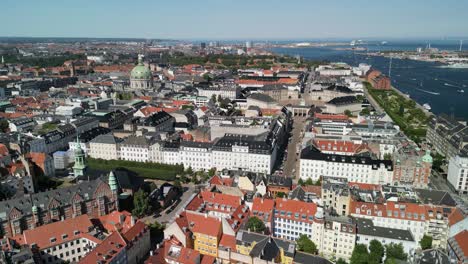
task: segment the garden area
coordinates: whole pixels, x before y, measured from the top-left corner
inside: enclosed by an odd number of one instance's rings
[[[367,81],[365,84],[369,93],[408,137],[416,142],[420,142],[425,137],[426,133],[429,116],[421,109],[416,104],[416,102],[403,96],[394,90],[375,90]]]
[[[145,178],[172,181],[176,179],[176,175],[184,173],[183,165],[174,165],[154,163],[147,163],[130,161],[118,160],[107,160],[88,158],[87,161],[90,168],[98,170],[112,170],[121,167],[123,167],[131,171],[138,173],[141,177]]]

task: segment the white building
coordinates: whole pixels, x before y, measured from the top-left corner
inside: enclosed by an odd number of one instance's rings
[[[348,217],[334,217],[326,216],[322,236],[322,240],[318,247],[320,253],[330,258],[334,256],[337,259],[341,258],[348,261],[351,257],[356,241],[356,224],[352,218]]]
[[[73,117],[81,113],[83,110],[81,107],[69,105],[63,105],[65,106],[60,106],[55,109],[55,114],[69,117]]]
[[[240,92],[240,87],[234,86],[230,87],[196,87],[199,96],[210,98],[215,94],[216,98],[217,100],[219,95],[220,96],[224,99],[225,98],[232,100],[236,99],[239,96]]]
[[[212,162],[212,151],[211,153],[212,143],[192,142],[182,142],[179,149],[179,154],[180,162],[186,167],[191,167],[194,171],[205,170],[213,167]]]
[[[120,159],[120,145],[122,141],[121,139],[115,137],[111,134],[104,134],[106,135],[101,135],[95,138],[89,142],[89,148],[88,155],[93,158],[97,159],[112,160],[116,160]]]
[[[264,138],[264,135],[256,136],[250,136],[230,134],[227,134],[215,142],[213,146],[212,157],[213,157],[212,166],[220,170],[224,169],[233,170],[242,170],[270,174],[276,159],[277,150],[276,145],[269,143],[269,139]]]
[[[323,224],[322,220],[323,216],[322,208],[318,208],[316,204],[282,198],[277,198],[275,201],[275,208],[273,218],[273,236],[295,241],[300,235],[304,234],[314,241],[316,241],[322,237]]]
[[[149,162],[149,151],[150,141],[146,137],[142,136],[130,136],[121,144],[120,151],[122,160],[134,161],[141,162]]]
[[[328,154],[322,153],[314,147],[308,147],[301,151],[300,166],[300,178],[306,180],[310,178],[314,181],[316,181],[322,176],[332,175],[335,177],[345,178],[352,182],[375,184],[392,184],[393,180],[393,166],[392,161],[386,160],[372,160],[371,158],[365,157],[338,155]]]
[[[419,245],[417,240],[416,242],[410,230],[391,228],[385,227],[375,226],[372,220],[368,219],[360,218],[356,218],[357,228],[357,236],[356,243],[363,244],[369,246],[371,241],[375,240],[379,241],[383,246],[387,245],[391,243],[398,244],[402,244],[404,251],[408,256],[412,256],[415,252]]]
[[[449,162],[447,179],[451,185],[458,193],[463,194],[468,194],[468,156],[462,156],[458,155],[451,158]]]

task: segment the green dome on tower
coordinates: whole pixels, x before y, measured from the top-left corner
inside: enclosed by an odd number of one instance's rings
[[[133,79],[135,79],[148,80],[152,78],[152,74],[149,68],[144,65],[143,62],[142,55],[139,55],[138,60],[138,65],[133,68],[130,74],[130,78]]]
[[[38,211],[38,207],[35,205],[32,206],[32,211],[33,213],[37,213]]]
[[[423,161],[421,162],[432,163],[433,163],[433,159],[431,155],[430,156],[430,151],[428,150],[426,150],[426,152],[424,156],[423,156],[421,160]]]
[[[117,191],[118,187],[117,186],[117,181],[113,171],[111,171],[109,175],[109,184],[110,188],[113,192]]]

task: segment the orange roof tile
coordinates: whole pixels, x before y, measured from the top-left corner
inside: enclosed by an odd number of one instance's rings
[[[375,184],[371,184],[355,182],[348,182],[348,186],[352,188],[360,189],[361,190],[367,190],[376,191],[381,190],[381,185]]]
[[[232,252],[236,250],[236,240],[235,236],[224,234],[223,234],[220,241],[219,246],[222,246],[226,248],[230,248]]]
[[[448,217],[449,222],[449,226],[452,226],[461,221],[465,219],[465,217],[463,213],[459,208],[455,208],[455,209]]]
[[[147,225],[144,223],[140,221],[139,221],[129,229],[124,234],[123,232],[123,237],[128,241],[132,241],[133,239],[146,231],[147,231]]]
[[[200,258],[200,253],[197,251],[193,249],[183,247],[182,243],[175,238],[171,238],[171,239],[164,241],[164,249],[163,247],[164,254],[164,258],[171,260],[178,263],[187,264],[196,264],[197,262]],[[176,255],[175,253],[176,251],[180,252]]]
[[[129,212],[125,211],[113,211],[112,213],[105,215],[99,217],[98,219],[104,229],[109,233],[116,231],[126,232],[128,230],[132,227],[132,216]]]
[[[291,200],[284,198],[276,198],[275,202],[276,204],[275,208],[279,211],[283,211],[287,212],[283,215],[279,214],[278,213],[277,217],[284,218],[296,221],[308,222],[312,222],[314,220],[310,220],[309,216],[312,216],[314,218],[317,211],[317,205],[313,203],[309,203],[301,201]],[[299,216],[297,219],[295,216],[298,212]],[[286,213],[291,212],[291,216]],[[305,214],[305,218],[301,217]]]
[[[201,262],[201,264],[211,264],[215,263],[216,259],[214,258],[216,257],[205,255],[204,254]]]
[[[454,240],[456,241],[462,252],[465,259],[468,258],[468,230],[465,230],[461,232],[454,236]],[[461,257],[463,256],[459,256],[457,257]]]
[[[227,205],[232,206],[230,207],[235,208],[240,205],[241,205],[241,198],[237,196],[219,193],[216,193],[208,191],[202,191],[200,194],[203,200],[207,203],[209,203]]]
[[[215,237],[219,235],[221,231],[221,221],[217,218],[209,216],[206,214],[199,214],[186,211],[185,213],[189,225],[188,228],[193,232]]]
[[[36,244],[40,248],[46,248],[69,241],[74,240],[89,232],[89,231],[93,226],[87,214],[79,216],[62,221],[49,224],[37,227],[33,229],[23,231],[23,237],[24,243],[31,245],[32,244]],[[52,238],[56,238],[54,242],[51,241]],[[79,231],[79,233],[75,235],[75,231]],[[64,239],[64,235],[66,236]]]
[[[110,235],[100,243],[85,256],[80,259],[79,263],[100,263],[100,261],[105,261],[105,263],[109,263],[113,259],[124,249],[126,245],[125,241],[119,232],[114,232]]]

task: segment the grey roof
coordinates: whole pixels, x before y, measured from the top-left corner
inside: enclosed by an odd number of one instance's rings
[[[330,154],[322,153],[316,147],[312,146],[310,147],[304,148],[301,152],[300,158],[302,159],[317,160],[321,160],[329,162],[335,162],[350,163],[359,164],[372,165],[373,169],[377,169],[381,164],[385,165],[388,171],[393,171],[393,164],[391,160],[375,160],[368,157],[356,156],[350,156]]]
[[[301,264],[331,264],[333,263],[328,260],[319,256],[305,253],[304,252],[300,252],[298,251],[294,257],[294,263]]]
[[[75,194],[79,194],[85,200],[91,199],[99,185],[104,182],[100,179],[95,179],[97,180],[87,181],[68,187],[32,194],[19,198],[1,201],[0,202],[0,218],[5,219],[13,208],[17,208],[23,215],[27,215],[31,214],[33,205],[44,210],[47,210],[50,202],[55,199],[63,205],[72,203],[72,199]]]
[[[116,137],[109,133],[109,134],[100,135],[95,138],[92,140],[90,141],[93,143],[110,144],[116,144],[122,142],[122,139]]]
[[[398,229],[376,226],[374,225],[372,220],[368,219],[360,218],[356,218],[357,227],[357,231],[358,235],[364,235],[380,237],[399,240],[410,241],[415,241],[411,231],[407,230]]]
[[[242,245],[252,245],[255,241],[255,245],[250,252],[250,256],[260,258],[264,260],[271,260],[275,258],[280,252],[279,248],[282,248],[285,255],[289,257],[293,257],[295,252],[295,242],[280,239],[269,236],[243,230],[240,230],[236,236],[236,240],[237,244]]]
[[[121,144],[126,145],[132,145],[143,146],[147,146],[149,145],[149,141],[146,137],[142,136],[129,136],[129,137],[125,139],[125,141]]]
[[[450,194],[446,191],[433,190],[425,189],[414,189],[419,198],[424,201],[425,204],[443,205],[450,206],[456,206],[457,204]]]
[[[271,97],[267,95],[259,93],[256,93],[252,94],[249,98],[256,100],[257,100],[270,103],[273,102],[275,102],[275,100]]]
[[[344,96],[342,97],[336,97],[329,101],[327,104],[340,105],[345,105],[358,103],[357,98],[354,96]]]
[[[448,256],[445,253],[438,249],[429,249],[423,251],[415,257],[415,264],[447,264],[451,263]]]

